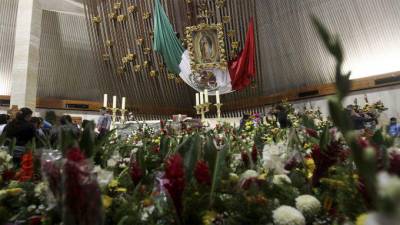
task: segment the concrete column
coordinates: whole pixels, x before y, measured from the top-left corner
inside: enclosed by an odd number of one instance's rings
[[[15,38],[15,45],[12,75],[11,100],[10,106],[17,105],[19,108],[24,107],[28,107],[35,110],[36,105],[37,85],[39,58],[39,50],[41,30],[42,9],[38,0],[19,0],[18,9]]]

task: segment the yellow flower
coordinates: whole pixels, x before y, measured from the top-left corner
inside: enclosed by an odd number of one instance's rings
[[[111,205],[113,200],[110,196],[106,195],[103,195],[102,198],[103,205],[105,209],[109,208]]]
[[[263,173],[259,175],[257,179],[260,180],[266,180],[268,174],[267,173]]]
[[[202,220],[203,218],[203,224],[206,225],[212,225],[212,224],[215,219],[217,215],[218,214],[214,211],[207,211],[203,217]]]
[[[147,198],[142,201],[144,202],[142,202],[144,207],[148,207],[153,205],[153,201],[151,199]]]
[[[108,185],[109,188],[114,188],[118,187],[119,184],[117,180],[115,180],[115,179],[111,181]]]
[[[355,225],[365,225],[366,223],[366,219],[367,221],[368,214],[364,214],[366,213],[359,215],[357,218],[355,223],[357,224]]]
[[[311,158],[307,158],[309,159],[305,159],[305,163],[307,171],[307,177],[310,178],[311,178],[315,169],[315,163],[313,159]]]
[[[7,190],[7,194],[12,195],[10,196],[15,196],[23,192],[23,189],[19,188],[12,188]]]
[[[127,192],[127,189],[125,188],[117,188],[116,191],[119,192],[123,193]]]

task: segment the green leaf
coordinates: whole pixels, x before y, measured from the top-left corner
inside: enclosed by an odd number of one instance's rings
[[[92,157],[94,153],[95,143],[95,135],[94,128],[95,126],[93,122],[87,122],[85,126],[82,135],[81,140],[79,144],[81,149],[85,154],[88,158]]]
[[[160,144],[160,151],[161,159],[164,160],[167,155],[169,151],[169,147],[171,142],[171,138],[167,137],[169,136],[164,135],[161,137]]]
[[[213,142],[213,138],[211,136],[207,136],[206,139],[207,140],[205,145],[204,148],[204,159],[208,164],[210,168],[210,171],[213,173],[217,156],[218,151],[215,147]]]
[[[328,126],[325,126],[321,134],[320,141],[319,145],[321,149],[325,151],[326,149],[327,151],[327,147],[330,142],[329,130]]]
[[[223,168],[225,165],[226,156],[228,151],[228,143],[222,150],[218,151],[214,166],[214,170],[213,172],[211,189],[210,196],[210,207],[213,203],[214,199],[216,190],[218,187],[220,183],[222,174]]]
[[[185,154],[184,159],[184,163],[186,171],[186,175],[187,181],[189,181],[190,182],[193,176],[194,169],[196,165],[196,163],[199,157],[199,155],[201,148],[201,137],[197,134],[196,134],[192,137],[191,141],[190,146],[188,150]]]
[[[117,225],[124,225],[125,223],[129,218],[129,216],[126,216],[122,217],[122,218],[118,223]]]

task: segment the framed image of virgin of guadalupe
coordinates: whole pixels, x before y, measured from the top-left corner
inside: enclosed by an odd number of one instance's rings
[[[226,68],[227,64],[225,53],[225,49],[223,28],[223,24],[204,24],[204,23],[196,26],[188,27],[186,29],[186,36],[188,49],[191,62],[192,71],[199,72],[205,69],[211,69],[218,68],[222,69]]]

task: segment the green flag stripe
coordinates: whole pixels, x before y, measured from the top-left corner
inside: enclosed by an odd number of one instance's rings
[[[155,51],[159,52],[162,56],[167,67],[169,71],[179,75],[180,72],[179,65],[181,61],[182,56],[184,49],[181,44],[181,42],[176,36],[172,26],[159,0],[155,0],[154,29],[154,40],[153,47]]]

